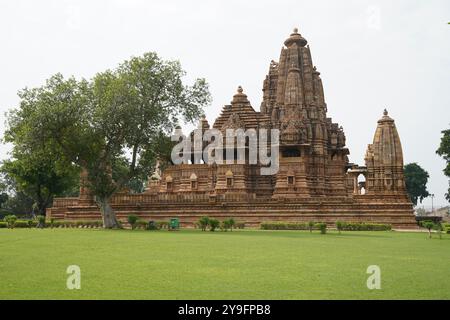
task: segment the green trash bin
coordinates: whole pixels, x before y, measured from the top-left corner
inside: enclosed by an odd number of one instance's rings
[[[175,230],[179,230],[180,224],[179,219],[177,218],[172,218],[171,217],[170,222],[169,230],[173,231]]]

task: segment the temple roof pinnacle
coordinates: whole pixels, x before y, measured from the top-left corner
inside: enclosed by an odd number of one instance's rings
[[[307,44],[307,40],[302,37],[301,34],[298,33],[298,28],[294,28],[293,33],[291,33],[289,38],[284,42],[285,46],[288,47],[292,45],[294,43],[296,43],[298,46],[303,47]]]
[[[378,121],[379,123],[384,122],[394,122],[394,120],[390,117],[389,117],[387,109],[385,108],[383,112],[383,117]]]
[[[248,102],[247,97],[247,95],[243,93],[243,89],[242,86],[238,86],[237,91],[237,92],[233,97],[232,104],[237,103],[244,103]]]

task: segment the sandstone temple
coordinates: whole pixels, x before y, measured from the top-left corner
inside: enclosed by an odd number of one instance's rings
[[[193,162],[177,165],[170,165],[162,172],[157,168],[149,180],[145,193],[118,192],[112,199],[112,205],[119,219],[125,220],[127,215],[136,214],[144,219],[160,221],[179,216],[182,225],[191,226],[202,216],[206,215],[220,219],[231,218],[255,227],[264,221],[288,221],[293,222],[320,221],[332,224],[336,221],[386,223],[398,228],[414,228],[416,224],[413,213],[413,206],[406,193],[403,171],[403,160],[401,143],[394,121],[385,109],[376,126],[373,141],[367,148],[364,167],[349,162],[345,135],[342,127],[327,116],[327,108],[320,73],[313,64],[310,49],[306,39],[295,29],[285,41],[278,62],[272,61],[263,84],[263,99],[259,111],[255,111],[240,86],[230,104],[224,106],[221,113],[212,126],[202,117],[199,123],[199,130],[217,129],[223,132],[230,128],[253,129],[257,132],[263,129],[279,129],[279,170],[274,175],[261,175],[261,164],[237,163],[210,164]],[[81,188],[79,198],[56,198],[49,212],[52,217],[63,219],[100,219],[100,213],[93,198],[85,188]]]

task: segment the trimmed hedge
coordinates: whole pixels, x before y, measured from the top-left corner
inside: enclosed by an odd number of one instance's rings
[[[135,223],[135,229],[154,230],[168,229],[169,223],[170,222],[164,221],[153,221],[153,222],[150,226],[150,221],[142,220],[137,220]]]
[[[309,230],[309,226],[308,223],[293,223],[273,222],[264,222],[262,223],[261,224],[261,229],[266,230]]]
[[[54,228],[96,228],[101,227],[103,226],[103,222],[101,220],[97,220],[77,221],[76,221],[55,220],[51,225],[47,224],[46,227],[51,226]]]
[[[389,224],[385,224],[365,223],[355,223],[341,222],[342,224],[342,229],[340,230],[351,231],[390,231],[393,227]]]
[[[445,223],[442,225],[443,227],[444,232],[447,232],[445,233],[450,234],[450,223]]]
[[[353,223],[341,222],[341,230],[350,231],[388,231],[392,229],[391,225],[387,224],[362,223]],[[262,222],[261,225],[261,229],[266,230],[310,230],[311,226],[307,223],[294,223],[272,222]],[[320,230],[320,223],[315,223],[312,227],[313,230]]]
[[[59,220],[55,220],[50,222],[46,222],[45,225],[46,228],[98,228],[103,226],[103,222],[100,220],[88,220],[84,221],[80,220],[71,221]],[[37,227],[39,222],[36,220],[15,220],[13,227],[16,228],[33,228]],[[0,228],[7,228],[9,227],[7,222],[0,222]]]

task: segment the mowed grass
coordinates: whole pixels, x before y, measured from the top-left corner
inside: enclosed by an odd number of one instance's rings
[[[81,229],[0,229],[0,299],[432,299],[450,299],[450,236],[445,234],[441,241],[435,234],[432,240],[424,233],[380,232],[330,232],[324,235],[302,231],[276,231],[242,230],[230,232],[203,232],[196,230],[182,230],[177,232],[159,231],[103,230]],[[81,269],[81,290],[68,290],[66,286],[68,265],[78,265]],[[369,276],[366,272],[368,265],[378,265],[381,269],[381,290],[369,290],[365,284]]]

